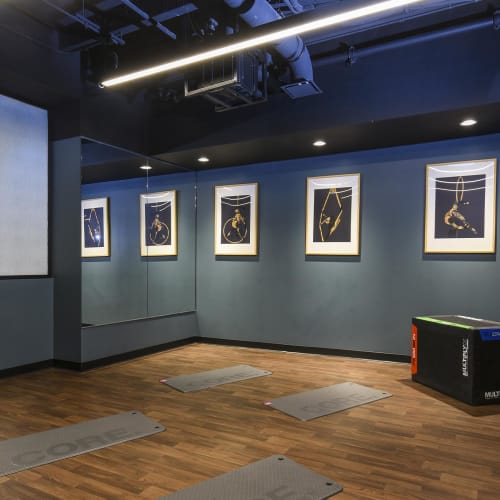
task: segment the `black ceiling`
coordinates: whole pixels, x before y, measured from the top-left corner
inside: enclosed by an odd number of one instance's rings
[[[184,98],[184,81],[188,73],[178,71],[114,89],[101,89],[97,84],[103,78],[148,64],[203,50],[226,39],[228,30],[237,30],[239,38],[266,31],[268,26],[251,28],[223,0],[205,1],[160,0],[6,0],[0,4],[0,92],[50,109],[53,137],[80,135],[120,146],[112,155],[84,140],[83,182],[133,177],[137,175],[137,157],[158,158],[153,173],[179,172],[185,169],[215,168],[417,143],[500,132],[500,2],[429,0],[387,15],[302,36],[311,59],[315,83],[322,93],[293,100],[279,88],[296,78],[284,59],[270,47],[268,99],[262,103],[217,113],[212,102],[201,96]],[[281,15],[280,26],[365,4],[362,0],[272,0],[268,1]],[[469,115],[478,118],[478,124],[470,128],[459,127],[458,122]],[[328,143],[324,148],[313,148],[311,142],[320,137]],[[212,160],[204,165],[195,160],[203,154]],[[141,156],[125,154],[126,149],[136,150]]]

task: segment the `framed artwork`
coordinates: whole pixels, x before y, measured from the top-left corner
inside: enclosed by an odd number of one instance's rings
[[[141,256],[173,256],[177,255],[177,215],[176,190],[142,194],[140,196],[140,236]]]
[[[257,255],[257,242],[258,220],[257,200],[258,188],[257,183],[215,186],[215,198],[214,247],[215,255]]]
[[[81,257],[106,257],[110,256],[110,238],[109,215],[109,198],[97,198],[93,199],[81,200]]]
[[[424,253],[495,253],[496,177],[496,159],[481,160],[427,165],[426,176],[425,238]]]
[[[306,255],[359,255],[360,203],[360,174],[349,174],[315,177],[308,177],[306,184]]]

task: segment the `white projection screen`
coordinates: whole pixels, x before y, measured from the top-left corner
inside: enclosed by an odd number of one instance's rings
[[[7,97],[0,95],[0,277],[13,276],[40,276],[48,274],[48,122],[47,111]]]

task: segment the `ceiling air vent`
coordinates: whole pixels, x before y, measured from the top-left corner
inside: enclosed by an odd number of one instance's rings
[[[184,90],[187,97],[200,95],[215,103],[215,111],[224,111],[267,101],[267,88],[266,73],[263,69],[263,63],[260,53],[254,52],[245,52],[209,61],[194,69],[185,80]]]
[[[290,98],[295,99],[323,93],[321,90],[313,81],[303,80],[301,81],[295,82],[281,86],[281,88]]]

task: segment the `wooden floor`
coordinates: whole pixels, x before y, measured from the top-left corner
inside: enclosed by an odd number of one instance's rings
[[[356,359],[198,344],[83,373],[73,372],[54,368],[0,380],[0,439],[10,438],[135,409],[166,426],[165,432],[0,478],[0,499],[67,499],[156,498],[275,454],[283,454],[303,465],[340,483],[345,490],[334,498],[343,499],[458,499],[463,498],[500,499],[500,405],[475,407],[468,406],[411,381],[409,365]],[[351,381],[393,393],[392,397],[308,422],[302,422],[263,405],[265,400],[346,381]],[[238,364],[246,364],[272,371],[273,375],[190,393],[181,393],[160,383],[160,378],[226,367]]]

